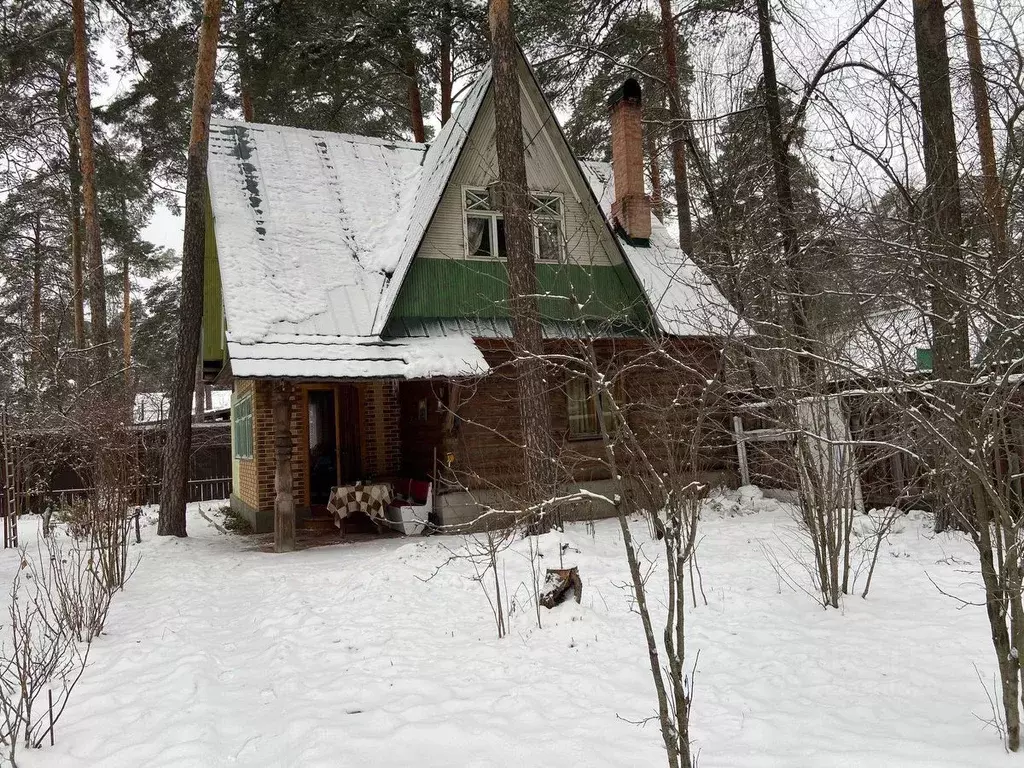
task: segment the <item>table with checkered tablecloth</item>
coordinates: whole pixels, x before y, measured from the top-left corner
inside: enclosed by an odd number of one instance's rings
[[[378,526],[383,525],[387,508],[393,497],[392,485],[385,483],[373,483],[369,484],[357,483],[353,485],[333,487],[327,507],[334,517],[335,524],[340,530],[344,518],[356,512],[363,512]]]

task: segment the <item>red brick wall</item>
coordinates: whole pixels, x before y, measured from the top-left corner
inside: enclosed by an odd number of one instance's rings
[[[519,412],[511,354],[503,342],[480,341],[493,372],[479,379],[459,381],[454,430],[444,433],[444,406],[454,384],[446,381],[417,382],[379,381],[359,383],[361,460],[364,477],[430,474],[435,445],[442,463],[448,453],[453,454],[452,475],[469,488],[504,488],[514,492],[523,475]],[[600,362],[610,371],[623,371],[621,396],[630,426],[643,438],[650,438],[644,449],[657,455],[673,450],[663,437],[685,434],[685,425],[695,417],[695,405],[717,365],[717,353],[713,345],[696,340],[678,341],[675,355],[686,360],[690,373],[683,373],[680,367],[637,362],[648,357],[652,348],[640,340],[605,340],[595,345]],[[261,510],[274,509],[274,455],[270,381],[239,382],[236,388],[254,387],[254,460],[240,462],[241,500]],[[558,461],[565,471],[561,480],[600,480],[609,476],[600,439],[572,439],[570,435],[564,371],[554,370],[549,376],[553,433],[560,452]],[[293,476],[296,502],[300,507],[308,504],[306,396],[301,384],[292,391]],[[724,469],[723,452],[710,446],[702,458],[700,472]],[[727,417],[723,414],[718,425],[709,424],[701,445],[715,441],[714,430],[723,430],[716,437],[728,445]],[[579,354],[570,342],[551,342],[550,351]],[[428,419],[420,423],[419,400],[428,400]],[[674,401],[677,407],[665,410]]]
[[[359,384],[362,412],[362,462],[364,474],[368,477],[397,475],[401,468],[400,400],[397,380],[384,381]]]
[[[397,381],[358,383],[362,415],[360,430],[362,469],[366,477],[400,474],[401,468],[400,408]],[[251,381],[237,380],[236,392],[253,391],[253,424],[254,438],[253,459],[240,461],[240,487],[238,495],[247,504],[261,511],[273,510],[275,494],[275,474],[274,429],[272,405],[272,382],[265,380]],[[305,387],[301,384],[291,386],[292,415],[291,424],[293,489],[296,505],[300,508],[309,505],[308,473],[308,402]]]
[[[239,459],[239,488],[236,493],[245,504],[260,511],[272,511],[276,494],[275,481],[276,458],[274,444],[274,424],[272,402],[272,382],[265,380],[236,380],[235,386],[236,396],[252,391],[253,401],[253,459]],[[293,449],[292,454],[293,485],[296,502],[300,506],[306,503],[306,479],[307,465],[305,403],[302,391],[293,385],[290,396],[292,405],[291,429]]]

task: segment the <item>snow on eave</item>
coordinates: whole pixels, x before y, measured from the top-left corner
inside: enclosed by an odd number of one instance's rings
[[[270,342],[242,343],[229,341],[234,375],[240,378],[300,378],[306,380],[391,378],[406,379],[473,376],[485,374],[490,369],[472,337],[467,334],[457,334],[444,337],[408,339],[383,339],[379,337],[315,337],[292,342],[280,337]]]
[[[853,325],[835,333],[830,342],[831,353],[834,357],[831,363],[833,381],[861,376],[904,375],[918,372],[917,351],[921,349],[931,350],[933,346],[933,335],[930,317],[926,310],[909,302],[896,300],[893,305],[868,312]],[[977,361],[991,330],[990,322],[979,312],[968,312],[969,357],[973,364]]]

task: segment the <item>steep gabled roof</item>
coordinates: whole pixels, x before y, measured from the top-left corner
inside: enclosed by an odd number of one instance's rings
[[[402,253],[408,228],[399,225],[416,221],[419,181],[428,147],[424,145],[266,125],[212,121],[208,179],[227,328],[226,336],[233,374],[240,377],[301,376],[319,378],[423,377],[480,373],[488,367],[469,337],[430,344],[387,343],[371,330],[381,294]]]
[[[727,335],[748,332],[736,312],[714,284],[681,249],[659,220],[652,214],[652,236],[648,247],[635,246],[619,233],[612,232],[614,241],[631,272],[643,289],[658,326],[668,335],[689,336]],[[374,325],[374,332],[381,333],[385,329],[407,273],[440,200],[452,176],[491,84],[491,70],[489,65],[480,76],[458,113],[448,125],[456,124],[435,155],[433,145],[424,162],[425,172],[421,178],[417,220],[410,227],[398,267],[385,290]],[[570,174],[579,177],[582,195],[589,196],[595,214],[611,232],[611,206],[614,199],[614,187],[610,163],[580,162],[576,159],[529,63],[520,51],[520,65],[526,72],[547,113],[545,123],[554,126],[558,141],[572,159]]]
[[[393,224],[405,221],[414,203],[414,191],[426,147],[417,144],[266,125],[212,121],[208,177],[229,342],[246,343],[260,340],[270,334],[368,335],[387,275],[394,270],[404,233]]]
[[[408,272],[452,176],[490,88],[490,68],[486,68],[434,142],[429,145],[267,125],[218,120],[211,122],[208,180],[227,331],[228,351],[236,376],[431,376],[430,366],[382,337]],[[645,294],[661,330],[673,335],[717,335],[734,331],[737,320],[730,306],[655,219],[650,248],[634,247],[607,229]],[[607,228],[612,195],[610,165],[592,163],[580,164],[573,158],[571,174]],[[479,373],[482,360],[472,351],[469,335],[460,346],[449,341],[435,374]],[[569,157],[573,156],[559,127],[560,141]],[[558,125],[545,101],[550,119]]]

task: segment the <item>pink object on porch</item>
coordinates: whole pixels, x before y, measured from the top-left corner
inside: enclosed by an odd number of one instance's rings
[[[394,482],[395,497],[388,506],[386,513],[386,519],[389,526],[407,535],[418,535],[423,532],[432,509],[432,486],[430,482],[407,479],[401,479]]]

